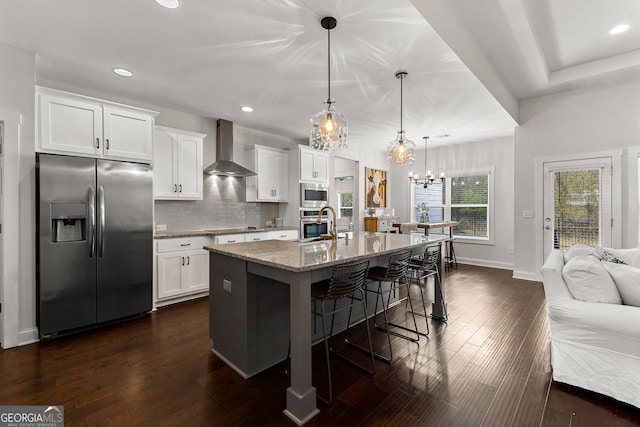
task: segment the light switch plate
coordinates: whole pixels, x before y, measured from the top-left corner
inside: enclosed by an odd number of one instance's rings
[[[533,218],[533,210],[523,210],[522,213],[522,217],[525,218],[529,218],[527,219]]]

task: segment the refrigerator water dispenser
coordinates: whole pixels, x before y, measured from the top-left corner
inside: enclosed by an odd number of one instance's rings
[[[51,204],[52,238],[53,243],[84,241],[86,237],[87,208],[85,204]]]

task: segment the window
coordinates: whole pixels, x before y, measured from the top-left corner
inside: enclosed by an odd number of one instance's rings
[[[413,184],[414,208],[414,221],[420,223],[421,219],[431,222],[454,220],[460,224],[452,229],[454,236],[467,239],[491,241],[491,192],[493,171],[482,170],[463,173],[456,173],[446,179],[444,183],[436,180],[426,188],[420,184]],[[425,206],[428,210],[426,218],[421,218],[425,210]]]
[[[347,218],[351,219],[353,215],[353,192],[349,191],[350,192],[338,192],[338,218]]]

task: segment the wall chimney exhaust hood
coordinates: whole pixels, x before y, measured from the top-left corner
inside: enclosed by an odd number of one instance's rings
[[[239,177],[256,176],[256,173],[238,164],[233,162],[233,122],[218,118],[216,137],[217,135],[216,156],[217,161],[204,169],[204,174]]]

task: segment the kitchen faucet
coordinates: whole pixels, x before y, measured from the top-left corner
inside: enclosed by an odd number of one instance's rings
[[[334,208],[329,205],[324,205],[319,212],[316,223],[321,225],[322,215],[325,210],[329,210],[332,212],[333,216],[333,221],[332,221],[330,226],[329,235],[330,235],[332,240],[337,240],[336,226],[336,222],[337,218]]]

